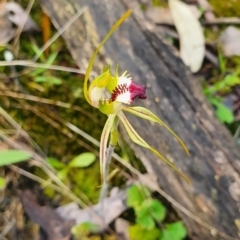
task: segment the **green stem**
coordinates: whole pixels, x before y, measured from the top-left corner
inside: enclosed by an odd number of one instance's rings
[[[118,117],[116,117],[113,124],[111,131],[111,133],[110,142],[107,151],[106,163],[106,167],[105,176],[103,176],[103,180],[104,179],[100,194],[99,202],[101,205],[101,212],[104,213],[104,200],[107,194],[108,186],[108,177],[110,165],[113,153],[114,153],[114,150],[118,142],[119,135],[118,132],[118,127],[119,121]],[[102,214],[103,220],[104,225],[105,223],[104,214]]]

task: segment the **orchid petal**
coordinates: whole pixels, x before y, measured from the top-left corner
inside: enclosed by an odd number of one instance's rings
[[[127,131],[129,135],[132,140],[132,141],[141,146],[147,148],[154,153],[161,159],[170,166],[183,177],[187,180],[187,182],[191,184],[191,182],[188,177],[181,172],[178,168],[163,156],[155,149],[148,145],[138,134],[129,122],[126,117],[122,111],[121,110],[118,114],[119,119],[120,119]]]
[[[100,169],[102,181],[105,182],[106,159],[107,145],[110,133],[111,130],[115,120],[116,114],[110,114],[106,122],[101,135],[100,146]]]
[[[84,80],[84,95],[89,104],[91,105],[91,101],[89,97],[88,90],[88,82],[90,73],[92,69],[93,64],[98,53],[101,48],[104,44],[114,32],[124,21],[127,17],[128,18],[131,13],[131,10],[129,10],[125,12],[121,17],[112,27],[101,43],[99,45],[92,56],[89,62],[86,72]]]
[[[177,139],[179,143],[188,155],[189,155],[189,152],[186,146],[179,136],[174,132],[160,119],[154,114],[150,111],[143,107],[124,107],[123,110],[131,113],[135,115],[144,119],[146,119],[153,122],[157,122],[158,123],[164,127]]]
[[[118,84],[118,64],[116,67],[115,77],[110,74],[111,78],[110,76],[110,80],[107,85],[106,88],[111,94],[117,86]]]

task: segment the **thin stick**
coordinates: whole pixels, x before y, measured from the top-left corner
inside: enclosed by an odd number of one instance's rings
[[[235,25],[239,25],[240,23],[240,18],[232,17],[226,18],[228,17],[222,17],[220,18],[213,19],[210,21],[203,21],[202,24],[207,25],[220,25],[224,24]]]
[[[14,92],[5,90],[3,91],[0,90],[0,95],[15,98],[23,99],[46,104],[53,105],[65,108],[69,108],[82,113],[94,121],[94,122],[99,124],[99,121],[95,118],[96,117],[84,109],[79,106],[68,104],[70,103],[60,102],[62,101],[57,101],[50,99],[38,97],[31,95]]]
[[[8,165],[8,169],[9,168],[14,171],[33,180],[40,183],[40,184],[49,186],[50,187],[56,191],[62,194],[63,194],[73,201],[79,204],[80,206],[83,205],[81,201],[73,194],[69,191],[67,191],[61,187],[60,187],[37,176],[14,165]]]
[[[40,63],[36,63],[32,61],[26,60],[14,60],[12,61],[0,61],[0,66],[26,66],[36,68],[40,68],[52,70],[62,71],[74,73],[77,73],[85,75],[85,70],[78,69],[76,68],[67,67],[55,65],[44,64]],[[97,73],[93,71],[91,71],[90,75],[96,77],[97,75]]]
[[[14,38],[13,48],[14,50],[19,40],[20,36],[27,21],[27,16],[26,18],[22,25],[19,26],[17,30],[17,35],[15,39]],[[25,14],[28,15],[29,15],[33,5],[35,1],[36,0],[31,0],[28,4],[27,9],[26,7]]]

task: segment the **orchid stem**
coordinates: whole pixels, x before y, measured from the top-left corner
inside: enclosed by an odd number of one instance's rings
[[[101,204],[101,208],[103,223],[105,226],[104,209],[104,200],[107,194],[108,186],[108,177],[111,160],[116,146],[118,142],[119,137],[118,132],[118,127],[119,121],[118,117],[116,117],[113,124],[111,131],[111,136],[109,145],[107,150],[106,163],[106,169],[105,173],[103,177],[103,182],[100,194],[99,203]]]

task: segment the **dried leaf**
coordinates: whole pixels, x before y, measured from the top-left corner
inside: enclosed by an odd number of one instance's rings
[[[32,221],[40,225],[48,235],[48,240],[69,240],[71,235],[70,230],[74,223],[73,221],[66,221],[61,218],[54,210],[47,206],[40,206],[37,202],[35,195],[30,191],[29,190],[25,190],[20,194],[20,198],[24,209]]]
[[[3,45],[10,41],[15,35],[17,30],[14,26],[13,24],[14,24],[19,27],[23,28],[23,31],[30,31],[32,30],[39,31],[38,27],[28,14],[21,8],[21,6],[16,3],[12,2],[9,2],[5,3],[0,3],[0,45]]]
[[[128,229],[130,225],[129,222],[122,218],[118,218],[117,220],[116,218],[115,225],[115,230],[116,232],[122,240],[129,240],[130,238],[129,239],[129,234]]]
[[[240,39],[240,30],[237,28],[233,26],[229,26],[224,30],[220,36],[218,41],[221,45],[223,50],[224,55],[229,57],[232,56],[240,56],[240,43],[239,45]]]
[[[146,16],[150,19],[156,24],[163,24],[174,25],[174,22],[170,9],[166,8],[158,7],[149,7],[146,12]],[[190,11],[193,13],[194,17],[198,19],[200,17],[200,13],[197,8],[196,6],[192,5],[193,6],[189,6]]]
[[[23,27],[23,31],[33,31],[31,30],[39,31],[39,29],[35,22],[32,19],[22,8],[20,5],[14,2],[9,2],[5,4],[5,10],[7,11],[8,15],[8,19],[17,26],[22,27]]]
[[[189,66],[192,72],[197,72],[201,67],[204,58],[205,48],[205,43],[203,31],[199,21],[196,18],[190,9],[188,5],[178,0],[169,0],[169,5],[175,25],[180,37],[180,54],[182,59],[187,66]]]
[[[56,211],[63,219],[70,220],[75,220],[76,224],[80,224],[84,222],[90,222],[95,224],[99,226],[100,230],[104,230],[106,224],[109,224],[121,214],[128,208],[125,203],[127,198],[125,190],[120,190],[120,192],[117,188],[113,188],[111,192],[110,197],[104,199],[102,203],[99,203],[91,207],[84,209],[79,209],[78,205],[75,203],[71,203],[64,206],[59,207]],[[105,223],[105,225],[103,221],[100,220],[104,219]]]
[[[147,17],[153,21],[154,23],[159,24],[166,24],[173,25],[174,23],[172,18],[171,13],[169,9],[163,8],[157,7],[159,8],[154,7],[150,7],[152,8],[148,8],[146,12]]]
[[[12,22],[8,19],[7,14],[4,7],[5,6],[4,4],[0,4],[0,37],[0,45],[4,45],[5,44],[12,39],[15,35],[15,29],[12,28]]]

